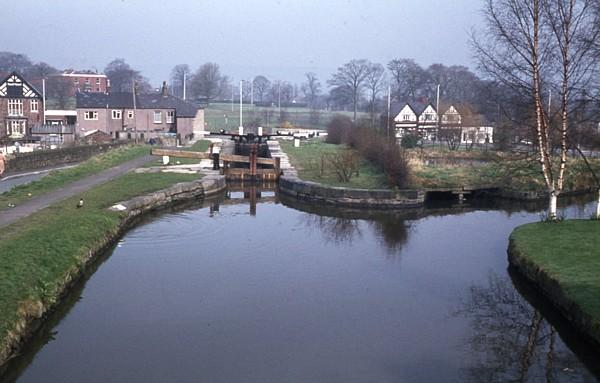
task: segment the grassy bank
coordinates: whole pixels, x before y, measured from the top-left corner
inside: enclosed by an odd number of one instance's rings
[[[539,163],[532,159],[513,159],[508,156],[473,153],[473,157],[455,154],[446,158],[436,156],[430,157],[426,156],[421,159],[412,156],[410,161],[412,173],[411,186],[416,187],[432,188],[488,185],[496,185],[510,190],[531,191],[542,191],[546,190]],[[565,190],[584,190],[594,186],[593,178],[582,159],[569,159],[565,181]],[[600,160],[594,159],[591,163],[596,172],[600,174]]]
[[[567,300],[576,304],[582,311],[593,318],[591,325],[596,341],[600,342],[600,235],[600,220],[570,220],[557,223],[547,223],[543,222],[524,225],[515,229],[511,235],[511,252],[537,271],[535,274],[539,279],[541,271],[559,283],[561,292]],[[557,295],[552,290],[549,295]]]
[[[131,146],[129,147],[120,147],[95,156],[72,168],[54,171],[50,172],[47,176],[28,184],[17,186],[7,192],[0,195],[0,211],[7,209],[9,204],[18,205],[24,201],[58,189],[65,185],[110,168],[144,155],[149,154],[149,146]]]
[[[342,145],[327,144],[320,140],[302,141],[299,148],[295,148],[292,141],[282,141],[280,143],[283,151],[288,154],[289,159],[298,172],[298,176],[303,180],[316,182],[330,186],[337,186],[354,188],[375,189],[388,189],[389,185],[384,174],[376,169],[369,163],[365,160],[360,160],[359,165],[359,175],[351,177],[350,182],[340,182],[332,166],[325,161],[322,166],[322,158],[331,155],[339,155],[345,151],[352,150]]]
[[[117,202],[165,188],[176,183],[198,179],[198,175],[164,173],[152,174],[142,174],[130,173],[81,194],[85,201],[85,206],[80,209],[76,208],[79,196],[61,202],[34,214],[3,229],[0,235],[0,351],[4,348],[13,333],[16,323],[26,315],[34,315],[44,306],[54,303],[61,285],[82,266],[91,249],[95,248],[110,235],[117,232],[123,213],[113,212],[106,209]]]

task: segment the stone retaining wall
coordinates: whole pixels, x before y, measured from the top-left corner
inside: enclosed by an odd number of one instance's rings
[[[111,143],[107,144],[87,145],[70,147],[51,150],[42,150],[25,153],[16,153],[7,157],[6,171],[15,172],[38,169],[70,163],[83,161],[95,155],[123,145],[128,145],[125,143]]]
[[[514,239],[511,237],[509,242],[508,257],[510,265],[514,268],[540,291],[571,324],[594,344],[600,348],[600,324],[594,321],[593,317],[582,310],[580,306],[567,297],[559,281],[553,277],[517,249]]]
[[[423,205],[425,198],[425,192],[420,190],[355,189],[340,187],[329,187],[313,182],[302,180],[294,176],[282,176],[279,180],[279,191],[301,200],[312,201],[336,206],[353,207],[359,207],[380,209],[414,207]]]
[[[224,176],[214,176],[206,176],[199,180],[190,182],[180,183],[166,189],[143,196],[136,197],[128,201],[115,205],[110,209],[124,211],[128,212],[126,220],[129,220],[147,212],[157,209],[169,204],[197,198],[205,198],[216,194],[226,189],[226,181]]]

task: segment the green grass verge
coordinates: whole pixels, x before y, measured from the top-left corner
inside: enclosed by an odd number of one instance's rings
[[[298,176],[303,180],[317,182],[329,186],[334,186],[369,189],[389,189],[390,187],[384,174],[379,171],[366,160],[360,160],[359,175],[351,177],[350,182],[343,183],[339,181],[332,166],[325,161],[323,165],[323,172],[321,172],[321,158],[325,155],[334,155],[350,149],[342,145],[328,144],[319,139],[315,140],[302,141],[299,148],[293,147],[293,141],[280,141],[281,147],[284,152],[288,154],[289,159],[298,172]]]
[[[86,205],[80,210],[76,206],[79,196],[58,203],[4,228],[0,234],[0,346],[4,346],[10,332],[19,318],[19,313],[27,312],[39,302],[50,304],[56,299],[57,288],[62,284],[69,273],[80,268],[86,255],[107,236],[117,231],[123,213],[109,211],[107,208],[118,202],[168,187],[176,183],[198,179],[198,175],[166,173],[130,173],[82,193]]]
[[[556,223],[541,222],[523,225],[514,230],[510,237],[517,253],[536,265],[550,276],[559,282],[567,298],[578,304],[581,308],[595,319],[595,325],[600,327],[600,235],[600,220],[568,220]]]
[[[0,211],[8,209],[9,204],[18,205],[24,201],[58,189],[70,183],[134,159],[149,154],[149,146],[129,146],[127,147],[119,147],[93,157],[72,168],[54,171],[45,176],[40,179],[27,184],[17,186],[8,191],[0,195]]]

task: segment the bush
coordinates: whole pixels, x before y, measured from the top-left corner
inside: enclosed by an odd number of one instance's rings
[[[352,123],[351,119],[345,116],[341,115],[335,115],[327,125],[327,130],[328,134],[326,139],[326,143],[337,144],[347,143],[347,139],[350,135],[350,132],[352,128]]]
[[[410,134],[411,135],[404,135],[401,140],[401,146],[402,148],[409,149],[414,148],[418,146],[419,139],[418,136]]]
[[[390,184],[400,188],[404,187],[408,184],[409,176],[409,170],[408,159],[404,151],[396,142],[395,138],[388,139],[386,135],[379,131],[369,127],[369,122],[359,122],[354,128],[350,118],[340,115],[335,115],[327,126],[328,134],[326,143],[337,144],[346,144],[360,153],[363,157],[386,175]],[[350,166],[345,166],[339,165],[338,168],[346,170]],[[341,161],[346,164],[352,161]],[[417,138],[413,136],[416,144]]]

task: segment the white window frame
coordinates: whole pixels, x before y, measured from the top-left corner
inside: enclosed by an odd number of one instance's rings
[[[122,117],[122,110],[117,109],[113,109],[111,115],[113,120],[120,120]]]
[[[39,111],[39,102],[37,99],[34,99],[30,100],[30,111],[33,113],[38,113]]]
[[[155,110],[153,116],[153,122],[156,124],[161,124],[162,122],[162,112],[159,110]]]
[[[100,85],[101,83],[101,82],[100,78],[96,78],[96,85]]]
[[[21,99],[9,99],[8,102],[8,115],[11,116],[23,116],[23,100]]]
[[[90,79],[88,78],[85,79],[85,84],[88,85],[92,84],[91,83]]]
[[[127,118],[129,119],[133,119],[134,117],[134,111],[132,110],[128,110],[127,113]]]
[[[97,111],[93,111],[89,110],[84,112],[84,120],[98,120],[98,113]]]
[[[26,126],[25,121],[21,120],[8,120],[7,123],[6,130],[7,136],[18,138],[19,137],[23,137],[25,134]],[[17,134],[15,134],[15,130],[19,130]]]
[[[166,123],[170,123],[168,124],[174,123],[175,117],[175,111],[167,111],[166,114]]]
[[[404,114],[403,117],[403,121],[410,121],[410,115],[408,114]]]

